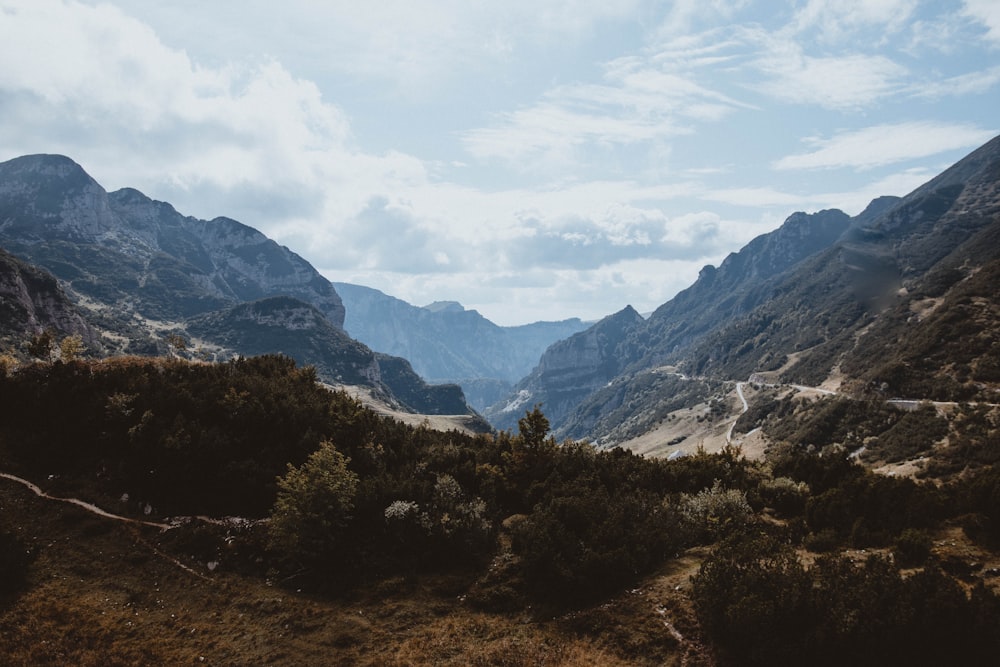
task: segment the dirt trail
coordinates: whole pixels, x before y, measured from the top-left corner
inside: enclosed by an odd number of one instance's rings
[[[106,511],[97,506],[75,498],[64,498],[50,495],[33,483],[20,477],[7,473],[0,472],[0,477],[17,482],[26,487],[41,498],[72,504],[99,516],[135,525],[154,527],[164,531],[176,527],[171,524],[140,520],[114,514]]]

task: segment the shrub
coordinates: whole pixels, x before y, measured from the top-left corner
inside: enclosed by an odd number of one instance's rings
[[[713,541],[724,535],[744,527],[752,521],[753,513],[744,492],[734,489],[724,489],[717,479],[712,487],[693,495],[686,494],[682,496],[679,506],[682,525],[692,540],[698,542]]]
[[[313,564],[332,554],[340,532],[349,521],[359,477],[347,468],[349,460],[328,441],[324,441],[316,451],[298,468],[289,465],[287,474],[278,480],[278,494],[271,517],[270,529],[272,542],[279,552],[301,562]]]
[[[923,564],[930,555],[933,543],[930,537],[925,531],[916,529],[905,529],[897,539],[893,551],[893,556],[898,564],[905,567]]]

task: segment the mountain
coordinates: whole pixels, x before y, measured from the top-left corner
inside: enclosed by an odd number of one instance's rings
[[[575,390],[577,398],[562,402],[551,421],[559,436],[587,437],[606,444],[625,442],[651,429],[676,407],[678,393],[694,389],[677,386],[679,378],[712,384],[692,394],[692,401],[723,400],[731,383],[755,375],[773,381],[861,392],[876,389],[886,395],[951,396],[953,401],[973,397],[996,399],[995,380],[1000,345],[997,341],[996,262],[1000,256],[1000,138],[996,138],[904,198],[879,197],[853,219],[837,210],[792,214],[778,230],[758,237],[716,267],[704,267],[695,283],[656,310],[645,322],[637,322],[611,350],[608,366],[622,369],[602,385],[584,380]],[[518,385],[523,406],[543,399],[528,377]],[[564,369],[566,377],[586,373],[592,362],[583,360],[580,369]],[[572,397],[574,390],[566,385],[561,395]],[[495,420],[496,406],[486,413]],[[935,391],[919,384],[934,383]]]
[[[551,344],[585,328],[585,324],[576,318],[554,322],[540,322],[514,327],[500,327],[473,310],[467,310],[457,302],[436,302],[423,307],[418,307],[374,289],[337,281],[334,286],[348,310],[343,326],[350,334],[375,350],[405,358],[411,362],[415,371],[430,381],[457,383],[462,385],[471,404],[478,408],[491,404],[511,388],[514,382],[528,374],[544,350]]]
[[[558,434],[586,438],[601,412],[615,412],[618,399],[595,393],[623,373],[630,374],[667,363],[667,357],[691,345],[720,322],[751,310],[767,298],[767,290],[762,288],[769,279],[836,240],[848,227],[850,218],[840,211],[832,210],[811,215],[796,213],[789,217],[779,229],[756,238],[738,252],[729,255],[718,267],[707,266],[702,269],[696,282],[659,308],[646,321],[630,308],[606,319],[574,337],[580,340],[602,341],[602,357],[579,358],[580,367],[571,355],[566,355],[566,340],[547,350],[535,371],[520,382],[510,397],[488,409],[485,414],[496,426],[508,429],[512,416],[503,416],[540,401]],[[584,405],[580,411],[589,418],[572,418],[573,413],[591,397],[601,402],[598,406]],[[548,365],[552,370],[541,372],[542,365]]]
[[[286,295],[314,304],[335,326],[343,325],[344,307],[333,286],[302,258],[247,226],[225,217],[207,221],[181,215],[167,203],[154,201],[132,188],[108,193],[77,164],[64,156],[30,155],[0,164],[0,239],[6,249],[30,262],[45,267],[77,293],[127,312],[158,319],[181,318],[264,297]]]
[[[596,389],[605,385],[623,370],[621,348],[630,334],[645,321],[630,305],[621,311],[603,319],[591,327],[554,344],[545,351],[533,372],[516,385],[510,398],[489,408],[484,415],[498,428],[508,430],[516,428],[518,419],[535,404],[541,404],[551,424],[559,424],[580,400]]]
[[[64,335],[79,335],[84,343],[93,349],[100,346],[100,336],[88,322],[85,316],[68,297],[51,274],[18,259],[0,248],[0,340],[7,349],[15,348],[25,341],[25,333],[36,334],[49,330]]]
[[[195,344],[188,354],[217,358],[278,352],[315,367],[320,378],[330,383],[363,386],[391,408],[434,414],[472,415],[457,385],[429,385],[403,360],[374,352],[343,332],[345,308],[334,286],[302,258],[247,225],[222,217],[207,221],[181,215],[173,207],[128,188],[108,193],[69,157],[33,154],[0,164],[0,245],[11,253],[0,256],[2,307],[9,312],[4,333],[14,342],[47,327],[61,334],[79,333],[91,354],[122,353],[145,355],[167,352],[167,335]]]

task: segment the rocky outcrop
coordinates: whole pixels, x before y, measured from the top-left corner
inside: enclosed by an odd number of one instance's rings
[[[614,444],[616,424],[645,424],[663,400],[652,371],[669,365],[686,376],[718,381],[745,379],[758,371],[769,371],[782,382],[819,386],[837,369],[842,386],[875,387],[933,397],[936,391],[958,398],[989,395],[997,364],[995,280],[1000,262],[1000,141],[998,137],[904,198],[878,198],[852,220],[839,211],[792,214],[778,230],[758,238],[714,268],[706,266],[695,283],[662,306],[617,349],[625,367],[608,388],[585,395],[566,419],[554,423],[559,432]],[[937,375],[932,384],[915,388],[914,379]],[[934,316],[919,317],[934,302]]]
[[[52,275],[19,260],[0,248],[0,338],[3,342],[0,349],[18,351],[28,336],[50,330],[58,336],[79,335],[90,353],[99,353],[102,346],[99,335],[88,323],[77,307],[69,300]]]
[[[280,353],[290,357],[300,364],[313,366],[321,378],[330,383],[373,388],[375,396],[390,405],[414,412],[426,414],[473,414],[466,404],[460,387],[456,385],[429,385],[414,372],[406,360],[377,353],[333,326],[316,307],[291,297],[271,297],[257,301],[244,303],[227,309],[191,318],[187,323],[186,331],[201,340],[244,355]]]
[[[51,271],[55,278],[6,256],[0,257],[0,313],[11,338],[49,326],[63,333],[81,333],[90,348],[100,340],[88,321],[113,335],[118,351],[133,354],[164,354],[167,333],[192,338],[198,353],[220,357],[283,353],[304,365],[313,365],[321,379],[332,383],[364,387],[390,407],[430,414],[473,415],[458,385],[430,386],[404,360],[377,354],[342,331],[345,309],[333,285],[299,256],[250,227],[225,217],[207,221],[181,215],[169,204],[152,200],[133,188],[108,193],[71,159],[60,156],[34,155],[0,163],[0,243],[27,262]]]

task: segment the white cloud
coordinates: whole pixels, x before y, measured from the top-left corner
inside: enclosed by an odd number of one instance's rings
[[[701,199],[748,207],[771,207],[776,206],[793,207],[801,205],[808,200],[799,195],[792,194],[765,187],[745,187],[741,188],[726,188],[707,191],[701,194]]]
[[[638,308],[649,310],[695,279],[699,268],[776,226],[792,209],[850,205],[933,174],[926,160],[894,175],[878,168],[985,141],[1000,70],[990,65],[978,25],[990,25],[990,4],[967,3],[964,18],[955,0],[950,25],[965,38],[934,71],[926,66],[915,20],[929,26],[947,13],[905,0],[784,3],[780,8],[741,0],[622,0],[515,0],[493,3],[446,0],[389,0],[374,3],[171,0],[0,0],[0,159],[36,152],[65,152],[109,188],[132,186],[197,217],[231,216],[259,228],[334,276],[372,285],[416,303],[456,298],[509,322],[562,314],[600,317],[638,297]],[[875,186],[859,188],[841,172],[809,173],[840,166],[870,170]],[[972,110],[934,102],[962,94]],[[898,103],[924,123],[898,123]],[[794,143],[801,134],[818,135],[803,146]]]
[[[1000,65],[983,70],[970,72],[937,81],[924,82],[913,86],[913,96],[934,99],[951,96],[960,96],[985,93],[1000,84]]]
[[[632,20],[643,0],[550,0],[542,4],[531,0],[506,0],[502,2],[469,2],[465,0],[380,0],[376,2],[317,2],[313,0],[285,0],[279,5],[270,0],[241,0],[237,3],[191,0],[151,3],[146,0],[116,0],[131,11],[167,27],[173,44],[198,43],[198,48],[213,53],[218,60],[226,61],[235,53],[268,53],[318,76],[323,72],[336,72],[368,85],[374,81],[389,85],[397,96],[427,97],[462,74],[524,56],[541,46],[562,45],[569,48],[608,24]]]
[[[914,168],[891,174],[851,191],[818,194],[813,197],[824,208],[838,208],[851,215],[856,215],[863,211],[872,200],[882,196],[892,196],[903,197],[928,181],[948,165],[941,165],[940,169],[932,170],[925,168]]]
[[[962,13],[966,16],[984,25],[987,29],[986,38],[1000,45],[1000,4],[993,0],[964,0],[964,7]]]
[[[896,32],[907,24],[918,5],[918,0],[810,0],[795,15],[788,28],[795,32],[811,29],[817,29],[825,41],[838,43],[849,37],[857,34],[860,29],[876,26],[883,34]]]
[[[606,64],[604,83],[562,85],[548,91],[543,100],[533,106],[500,115],[492,126],[468,131],[463,134],[463,144],[470,153],[481,159],[497,158],[522,166],[562,166],[585,159],[580,154],[583,148],[611,148],[641,143],[649,144],[694,132],[693,124],[719,121],[747,104],[697,83],[693,76],[655,67],[656,55],[649,58],[630,57],[617,59]]]
[[[815,149],[807,153],[785,156],[773,164],[774,168],[779,170],[848,168],[865,169],[891,164],[907,160],[935,155],[946,151],[977,146],[991,138],[994,132],[966,124],[955,124],[936,122],[910,122],[875,126],[855,131],[843,132],[830,139],[814,138],[805,141]]]
[[[813,105],[836,110],[852,110],[870,107],[880,99],[899,92],[907,70],[884,56],[860,54],[817,57],[807,55],[794,43],[775,44],[771,52],[756,62],[756,67],[770,79],[757,86],[777,99],[804,105]]]

